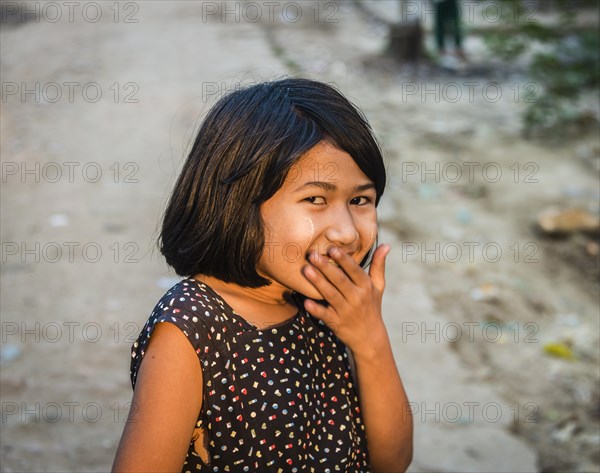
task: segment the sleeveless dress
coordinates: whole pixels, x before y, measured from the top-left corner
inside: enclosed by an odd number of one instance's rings
[[[194,439],[191,439],[182,472],[313,472],[317,473],[332,472],[361,473],[370,471],[365,429],[345,347],[324,323],[308,314],[298,300],[299,311],[294,317],[274,326],[262,329],[251,324],[238,314],[209,286],[192,278],[186,278],[175,285],[161,298],[132,347],[131,380],[134,390],[137,374],[153,329],[160,322],[172,322],[183,332],[197,353],[203,373],[203,403],[197,419],[196,428],[205,428],[208,436],[208,463],[204,462],[194,448]]]

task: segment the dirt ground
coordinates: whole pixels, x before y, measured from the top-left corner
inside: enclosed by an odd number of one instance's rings
[[[1,397],[2,407],[0,471],[109,472],[131,401],[129,350],[159,297],[177,280],[154,248],[160,215],[199,120],[213,102],[238,84],[295,73],[333,83],[365,112],[385,150],[390,182],[380,205],[381,241],[391,243],[384,311],[397,363],[414,410],[416,450],[411,472],[600,472],[599,302],[598,235],[578,233],[567,238],[544,238],[534,227],[539,213],[550,208],[580,208],[598,216],[600,141],[594,134],[561,140],[526,140],[521,136],[519,117],[529,82],[519,66],[505,66],[487,53],[480,37],[467,34],[465,46],[471,64],[462,71],[443,70],[428,63],[402,68],[383,55],[387,28],[348,2],[249,2],[129,2],[5,2],[0,32],[2,89],[1,137],[2,177],[1,206]],[[366,3],[374,13],[394,20],[394,2]],[[29,8],[30,14],[12,13],[12,4]],[[598,117],[597,95],[587,101]],[[434,49],[430,33],[426,45]]]

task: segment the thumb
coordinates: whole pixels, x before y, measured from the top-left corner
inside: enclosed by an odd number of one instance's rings
[[[373,257],[372,262],[369,269],[369,275],[374,285],[379,291],[383,292],[385,285],[385,261],[386,257],[391,250],[391,246],[388,244],[381,244],[375,251]]]

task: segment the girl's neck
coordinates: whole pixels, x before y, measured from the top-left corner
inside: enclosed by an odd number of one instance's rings
[[[297,313],[298,309],[290,290],[274,282],[270,285],[257,288],[243,287],[234,283],[228,283],[214,277],[201,274],[196,274],[194,279],[206,284],[219,294],[224,301],[238,314],[254,325],[263,324],[276,324],[291,318]]]

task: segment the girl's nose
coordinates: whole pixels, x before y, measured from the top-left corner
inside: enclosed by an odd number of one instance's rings
[[[331,220],[325,233],[326,238],[332,243],[343,248],[351,245],[359,239],[359,234],[351,214],[346,210],[337,212],[331,216]]]

